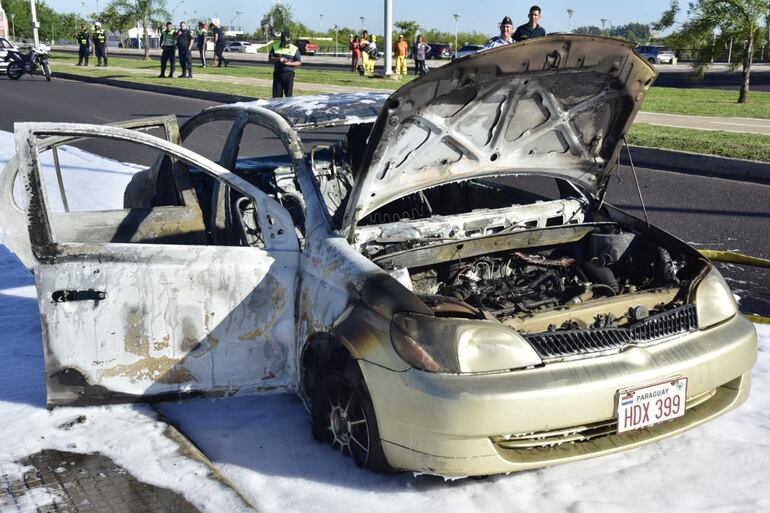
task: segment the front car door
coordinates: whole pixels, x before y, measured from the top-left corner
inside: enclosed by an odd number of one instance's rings
[[[232,395],[262,391],[282,391],[296,383],[294,304],[294,289],[299,251],[290,215],[272,199],[222,167],[186,149],[153,136],[116,127],[48,123],[16,125],[17,158],[29,228],[29,235],[45,346],[48,405],[96,403],[151,397],[175,397],[192,394]],[[51,150],[52,136],[97,139],[106,143],[121,141],[159,152],[175,163],[176,202],[125,209],[55,212],[50,208],[41,155]],[[243,198],[238,204],[240,217],[228,228],[249,234],[238,239],[252,245],[210,245],[206,217],[200,209],[206,189],[189,181],[191,168],[206,179],[228,186]]]

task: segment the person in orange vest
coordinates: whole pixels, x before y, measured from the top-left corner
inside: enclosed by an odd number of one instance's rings
[[[409,45],[404,39],[403,35],[398,35],[398,41],[395,46],[396,50],[396,75],[400,78],[401,75],[405,75],[408,73],[407,69],[406,58],[408,53]]]

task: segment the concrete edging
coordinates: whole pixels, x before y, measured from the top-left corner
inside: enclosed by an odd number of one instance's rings
[[[640,146],[630,146],[631,154],[636,167],[658,169],[689,174],[760,183],[770,184],[770,163],[723,157],[697,153]],[[252,101],[258,99],[253,97],[193,90],[169,86],[139,83],[100,77],[94,77],[56,71],[54,77],[107,85],[162,94],[168,94],[216,102],[229,103],[244,101]],[[629,165],[628,153],[622,151],[620,157],[620,164]]]
[[[630,146],[631,154],[635,166],[641,168],[651,168],[696,175],[760,183],[770,184],[770,163],[731,158],[683,151],[678,151],[640,146]],[[629,165],[629,160],[626,151],[621,151],[620,164]]]

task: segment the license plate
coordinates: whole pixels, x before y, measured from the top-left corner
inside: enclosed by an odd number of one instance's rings
[[[621,433],[653,425],[662,422],[680,417],[685,414],[685,408],[687,388],[687,378],[679,377],[660,383],[633,389],[622,390],[618,392],[617,414],[618,428],[617,432]]]

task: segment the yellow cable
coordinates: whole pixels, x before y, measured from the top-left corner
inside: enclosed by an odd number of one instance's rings
[[[754,323],[763,324],[770,324],[770,318],[756,315],[749,314],[745,314],[743,315]]]
[[[701,254],[710,260],[720,262],[725,262],[770,268],[770,260],[746,255],[739,253],[726,251],[706,250],[698,250]]]

